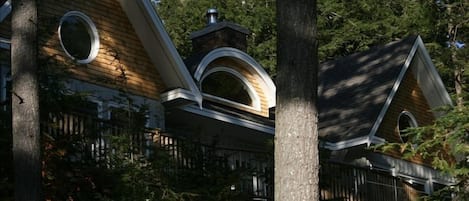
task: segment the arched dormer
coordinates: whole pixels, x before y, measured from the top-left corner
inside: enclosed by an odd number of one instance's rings
[[[200,83],[200,88],[205,98],[224,102],[243,108],[243,107],[257,111],[261,111],[261,106],[260,99],[256,91],[251,84],[242,74],[235,70],[231,68],[227,67],[214,67],[207,71],[201,79],[199,83]]]
[[[275,86],[269,76],[261,66],[251,57],[242,51],[231,47],[221,47],[213,50],[204,56],[196,66],[194,70],[194,78],[198,84],[204,99],[214,101],[232,107],[264,116],[268,116],[269,107],[275,107]]]

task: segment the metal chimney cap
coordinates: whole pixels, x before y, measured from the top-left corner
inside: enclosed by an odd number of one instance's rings
[[[211,9],[208,9],[206,14],[207,20],[207,26],[209,26],[213,24],[216,24],[217,23],[218,13],[217,9],[213,8],[209,8]]]

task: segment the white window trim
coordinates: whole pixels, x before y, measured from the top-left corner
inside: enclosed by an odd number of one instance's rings
[[[58,32],[60,43],[64,51],[67,55],[68,56],[73,59],[78,63],[82,64],[86,64],[89,63],[95,59],[99,51],[100,42],[99,41],[99,37],[97,29],[95,25],[89,17],[83,13],[78,11],[68,11],[61,19],[59,25]],[[61,28],[63,21],[68,17],[72,17],[70,16],[75,16],[80,18],[86,22],[88,26],[88,31],[92,38],[91,39],[91,43],[92,43],[90,52],[87,58],[82,60],[77,59],[70,54],[65,47],[62,41],[61,32]]]
[[[228,103],[230,105],[247,109],[251,109],[257,111],[261,111],[261,106],[260,99],[255,90],[246,78],[242,75],[239,72],[227,67],[214,67],[206,72],[202,77],[200,82],[199,83],[199,87],[202,92],[203,96],[207,98],[208,99],[216,100]],[[246,90],[252,101],[252,106],[243,104],[220,97],[213,95],[205,93],[202,90],[202,84],[206,77],[217,72],[225,72],[230,74],[238,78],[241,82],[241,84],[245,86]]]
[[[399,123],[402,116],[404,116],[404,115],[409,117],[410,121],[410,126],[413,127],[418,127],[418,124],[415,117],[411,112],[405,110],[403,111],[399,114],[399,116],[397,120],[397,124],[398,132],[401,142],[404,142],[403,138],[402,140],[401,131],[402,130],[399,126]]]

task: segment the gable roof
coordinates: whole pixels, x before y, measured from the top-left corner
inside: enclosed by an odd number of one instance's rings
[[[187,100],[202,104],[202,98],[199,90],[188,71],[181,57],[177,51],[168,34],[165,30],[163,24],[150,0],[134,0],[130,1],[124,0],[119,0],[120,4],[127,15],[148,54],[150,58],[161,75],[164,82],[168,88],[167,92],[161,94],[161,98],[163,101],[170,101]]]
[[[320,79],[318,103],[319,113],[319,136],[325,143],[325,147],[331,149],[341,149],[362,144],[369,144],[376,140],[375,134],[412,60],[417,56],[422,57],[425,63],[421,69],[417,69],[418,79],[427,100],[432,108],[452,104],[449,96],[419,36],[412,36],[401,40],[377,47],[336,60],[321,64],[319,72]]]

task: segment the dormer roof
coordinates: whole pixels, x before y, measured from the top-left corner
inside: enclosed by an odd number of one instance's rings
[[[332,61],[326,62],[320,65],[320,75],[318,104],[319,112],[319,136],[325,143],[325,147],[332,149],[340,149],[363,144],[368,144],[378,141],[375,135],[405,75],[414,59],[421,58],[423,65],[416,65],[416,74],[418,82],[432,110],[445,105],[452,105],[451,100],[419,36],[412,36],[390,43],[386,45],[372,48],[366,51],[354,54]]]

